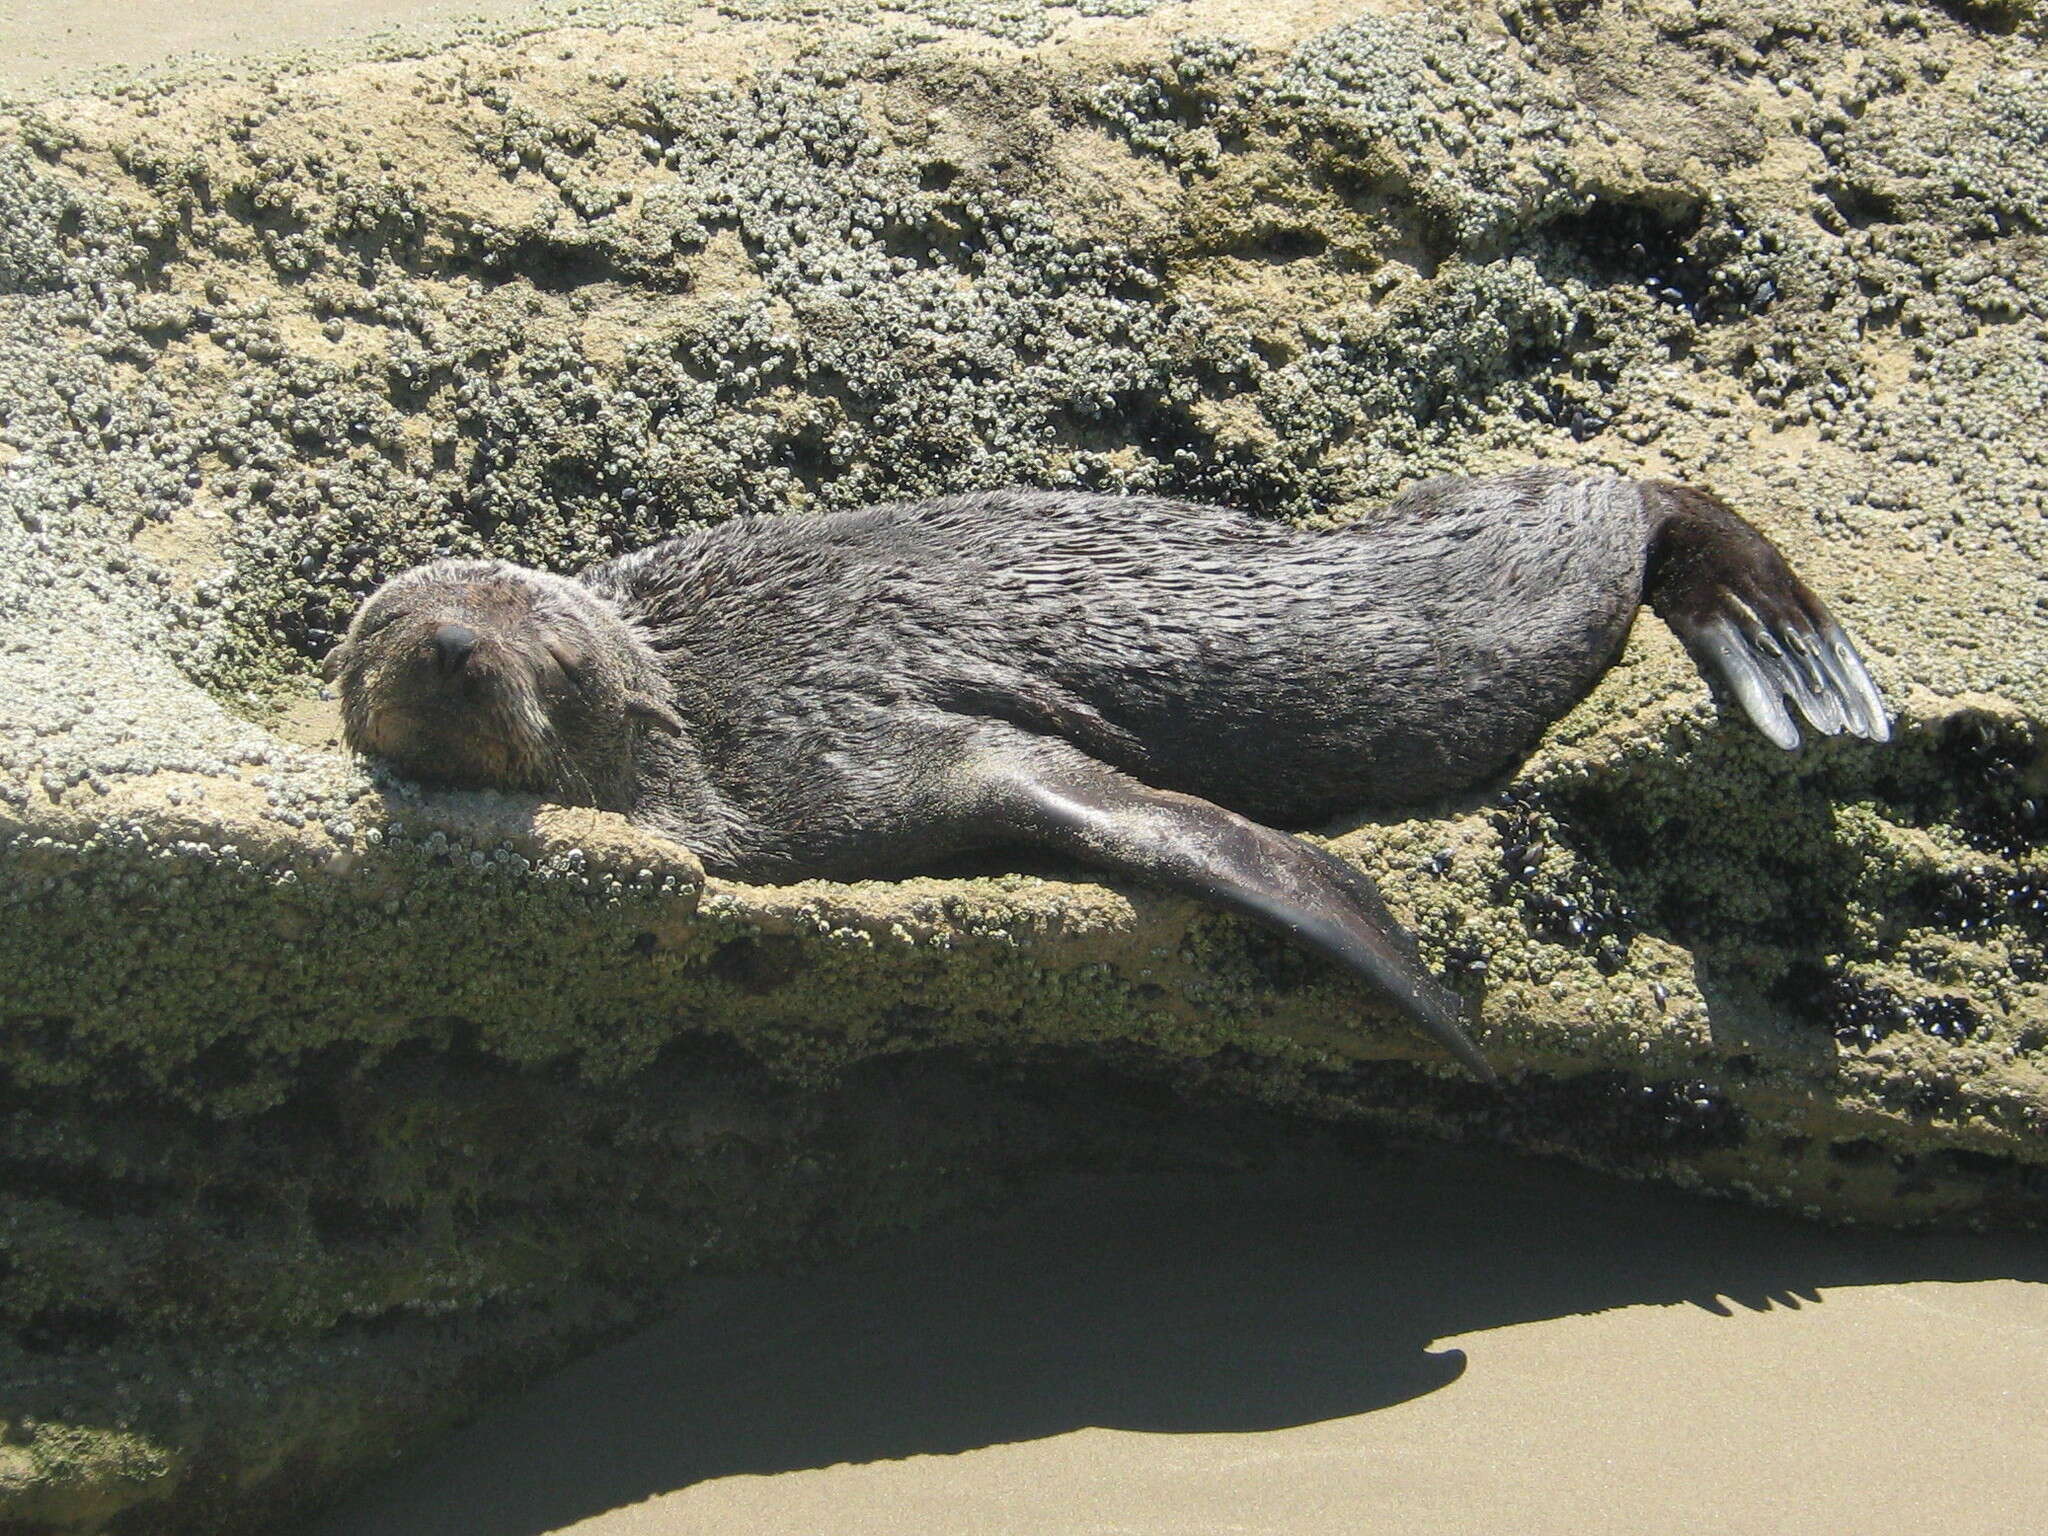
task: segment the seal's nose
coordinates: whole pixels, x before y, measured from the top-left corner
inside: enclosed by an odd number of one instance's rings
[[[460,623],[447,623],[437,627],[430,641],[435,652],[437,669],[443,676],[451,676],[462,670],[477,644],[478,638],[474,631]]]

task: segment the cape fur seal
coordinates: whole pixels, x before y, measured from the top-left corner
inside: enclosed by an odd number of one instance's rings
[[[1354,811],[1416,805],[1508,771],[1612,664],[1645,598],[1774,743],[1797,747],[1793,710],[1816,731],[1888,739],[1886,710],[1853,643],[1767,540],[1713,495],[1673,484],[1530,470],[1498,478],[1431,480],[1353,527],[1309,533],[1219,509],[1143,497],[1009,490],[824,514],[746,518],[691,532],[566,578],[495,561],[443,560],[400,575],[368,597],[332,657],[349,745],[424,780],[516,790],[617,811],[690,845],[713,873],[753,880],[874,876],[987,845],[1033,844],[1241,911],[1296,937],[1369,979],[1483,1079],[1493,1075],[1460,1026],[1460,1001],[1430,974],[1364,874],[1285,832]]]

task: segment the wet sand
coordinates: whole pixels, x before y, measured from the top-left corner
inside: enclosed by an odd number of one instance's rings
[[[1565,1170],[1434,1151],[1420,1157],[1332,1158],[1287,1174],[1220,1183],[1165,1177],[1076,1182],[1023,1209],[893,1245],[805,1275],[707,1281],[678,1296],[679,1316],[506,1405],[319,1528],[319,1536],[679,1536],[683,1533],[1111,1533],[1650,1532],[2008,1532],[2035,1528],[2048,1475],[2048,1254],[2040,1240],[1831,1229]]]

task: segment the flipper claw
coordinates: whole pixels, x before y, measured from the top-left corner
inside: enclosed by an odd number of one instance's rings
[[[1822,628],[1827,654],[1841,683],[1844,699],[1852,701],[1853,733],[1874,742],[1884,742],[1890,739],[1890,722],[1881,697],[1862,657],[1852,641],[1839,625],[1831,620]]]

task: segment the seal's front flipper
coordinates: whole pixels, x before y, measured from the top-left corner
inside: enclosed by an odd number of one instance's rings
[[[1760,731],[1783,749],[1796,750],[1802,737],[1786,706],[1790,703],[1813,729],[1824,734],[1849,734],[1878,742],[1889,740],[1890,726],[1882,700],[1857,649],[1845,631],[1764,536],[1713,495],[1689,488],[1654,481],[1645,487],[1648,500],[1663,513],[1647,576],[1648,601],[1679,636],[1701,669],[1724,680]]]
[[[1046,738],[1028,738],[976,761],[977,800],[1012,836],[1121,874],[1193,895],[1248,915],[1325,953],[1394,998],[1420,1028],[1490,1085],[1498,1079],[1461,1027],[1462,1002],[1431,975],[1369,879],[1333,856],[1295,837],[1264,827],[1199,798],[1151,789],[1063,744]]]

